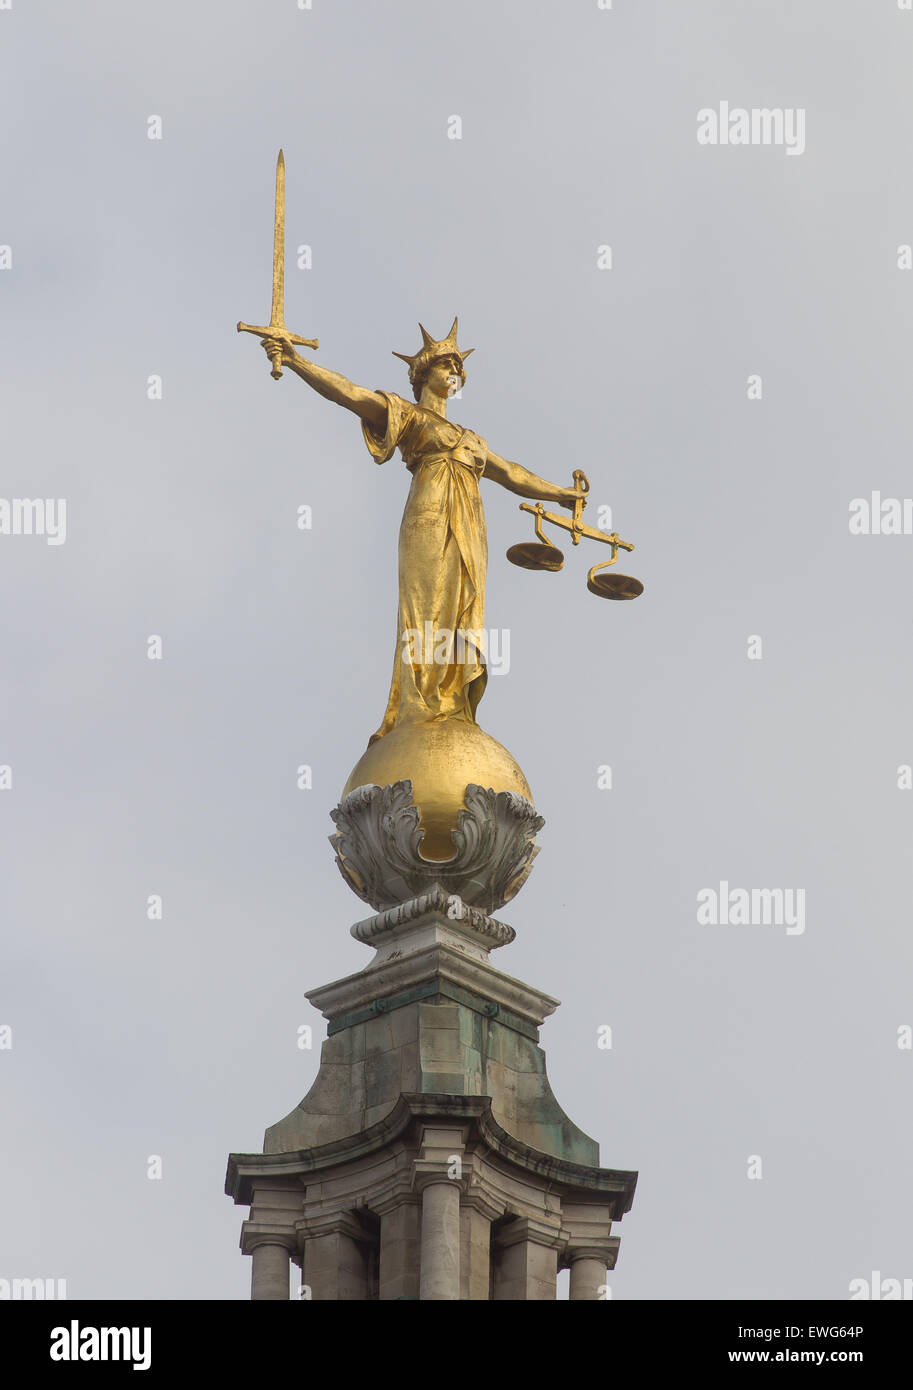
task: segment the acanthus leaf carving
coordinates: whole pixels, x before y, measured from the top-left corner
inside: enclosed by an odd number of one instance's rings
[[[428,861],[421,856],[420,810],[414,805],[412,782],[406,779],[387,786],[367,785],[354,789],[330,814],[337,828],[330,838],[342,876],[357,895],[381,912],[436,886],[472,905],[491,913],[513,898],[528,878],[538,848],[532,841],[545,822],[531,803],[517,793],[468,784],[453,836],[455,855],[445,862]]]

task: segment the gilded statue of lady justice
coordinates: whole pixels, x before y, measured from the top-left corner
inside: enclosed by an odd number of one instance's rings
[[[437,341],[420,325],[423,343],[416,354],[393,353],[407,363],[415,404],[391,392],[367,390],[339,374],[300,357],[284,340],[266,336],[261,341],[275,366],[281,342],[281,366],[291,370],[322,396],[360,416],[366,445],[378,464],[388,461],[398,447],[412,478],[399,533],[399,591],[397,641],[389,699],[383,722],[371,741],[382,737],[399,724],[454,718],[475,722],[475,712],[488,678],[480,637],[483,632],[487,557],[486,525],[479,483],[483,475],[523,498],[554,502],[572,510],[581,495],[574,489],[555,485],[495,453],[477,433],[447,420],[447,401],[466,381],[465,359],[473,349],[458,348],[456,317],[446,338]],[[420,660],[408,660],[408,633],[465,634],[465,660],[434,661],[432,652],[423,649]]]
[[[383,720],[346,782],[342,801],[356,789],[410,788],[424,834],[422,856],[438,861],[451,858],[468,787],[521,796],[533,810],[530,787],[511,753],[479,727],[474,715],[488,680],[484,648],[484,619],[487,537],[479,483],[483,475],[536,504],[520,506],[536,516],[537,543],[511,547],[507,557],[528,568],[561,569],[561,553],[540,530],[543,519],[570,532],[575,546],[583,536],[612,544],[612,560],[589,571],[588,588],[606,598],[632,598],[643,588],[637,580],[595,574],[613,564],[619,548],[634,547],[581,523],[588,482],[578,470],[573,489],[552,484],[492,451],[478,434],[447,419],[446,402],[466,382],[465,359],[471,350],[458,348],[456,318],[446,338],[437,341],[420,325],[423,343],[415,355],[393,354],[407,362],[415,403],[391,392],[369,390],[296,354],[295,345],[318,347],[317,341],[301,338],[286,329],[284,313],[285,160],[281,151],[277,164],[271,321],[265,328],[239,322],[238,331],[257,333],[278,379],[286,366],[321,395],[359,415],[368,451],[382,464],[399,448],[412,478],[399,533],[399,585],[397,641],[389,699]],[[543,510],[547,500],[573,511],[573,521]],[[413,642],[417,634],[421,651],[416,660]]]

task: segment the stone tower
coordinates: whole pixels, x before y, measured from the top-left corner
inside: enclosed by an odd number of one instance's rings
[[[241,1249],[252,1258],[252,1299],[289,1299],[290,1261],[301,1268],[300,1296],[320,1300],[554,1300],[558,1270],[570,1267],[570,1299],[601,1299],[620,1244],[611,1227],[631,1208],[637,1173],[600,1167],[598,1146],[563,1112],[549,1085],[538,1031],[559,1001],[493,967],[489,952],[514,940],[513,929],[494,915],[524,884],[537,851],[533,841],[544,822],[504,769],[505,750],[483,735],[498,753],[481,766],[484,778],[468,784],[457,807],[415,805],[413,778],[359,764],[334,815],[336,860],[349,886],[375,911],[350,931],[376,954],[364,969],[306,995],[329,1022],[318,1074],[309,1092],[292,1112],[266,1131],[263,1153],[230,1155],[225,1192],[251,1211],[242,1226]],[[430,861],[420,851],[433,814],[445,829],[450,814],[455,857]],[[478,728],[467,725],[477,760]]]

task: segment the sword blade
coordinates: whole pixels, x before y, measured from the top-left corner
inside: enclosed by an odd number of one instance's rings
[[[285,327],[284,312],[285,211],[285,162],[283,153],[280,149],[277,162],[276,176],[273,272],[271,318],[271,327]]]

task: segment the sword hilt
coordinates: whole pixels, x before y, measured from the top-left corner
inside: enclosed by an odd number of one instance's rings
[[[275,324],[264,327],[248,325],[238,321],[237,328],[238,333],[243,331],[257,334],[260,338],[273,339],[276,347],[271,346],[266,350],[272,365],[271,377],[278,380],[283,374],[281,367],[283,346],[295,346],[300,345],[315,349],[319,348],[319,340],[307,339],[291,333]]]

